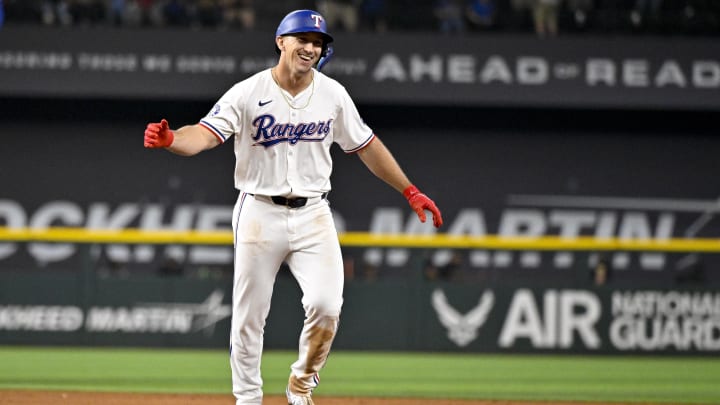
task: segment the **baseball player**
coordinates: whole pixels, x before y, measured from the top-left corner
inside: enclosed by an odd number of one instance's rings
[[[166,120],[147,124],[143,145],[148,148],[164,148],[176,154],[189,156],[225,143],[233,136],[236,159],[234,179],[239,195],[234,208],[232,221],[235,247],[230,350],[233,390],[237,404],[262,404],[262,383],[260,368],[265,321],[268,314],[276,275],[283,262],[287,263],[301,289],[305,320],[299,339],[299,356],[292,365],[286,392],[289,405],[312,404],[311,394],[319,382],[319,370],[324,366],[337,330],[343,299],[343,265],[338,237],[327,198],[331,188],[331,145],[336,142],[347,154],[357,154],[372,173],[403,194],[422,222],[426,221],[426,210],[431,213],[434,226],[442,226],[441,214],[435,203],[410,182],[387,148],[363,121],[345,88],[318,70],[332,52],[328,45],[334,39],[327,31],[325,20],[317,11],[299,10],[290,13],[281,21],[276,31],[275,44],[279,56],[278,65],[255,74],[231,87],[198,123],[171,130]]]

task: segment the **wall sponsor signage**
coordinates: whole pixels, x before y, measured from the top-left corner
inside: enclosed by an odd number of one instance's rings
[[[622,39],[578,37],[540,41],[534,37],[470,36],[454,41],[428,33],[416,35],[412,42],[403,34],[384,34],[381,38],[370,34],[337,35],[336,55],[325,71],[343,82],[357,101],[365,103],[499,105],[513,106],[679,108],[720,109],[720,45],[710,39],[694,38],[649,38],[627,37]],[[215,99],[229,85],[276,63],[276,56],[270,51],[271,37],[260,33],[106,30],[99,29],[90,36],[83,30],[50,30],[37,28],[7,27],[0,39],[0,94],[62,97],[159,98]],[[229,48],[230,43],[243,45]]]
[[[207,335],[212,335],[217,323],[231,316],[230,304],[223,304],[224,292],[216,288],[204,301],[199,303],[177,302],[138,302],[122,306],[100,305],[93,305],[86,308],[74,305],[18,305],[8,304],[0,305],[0,330],[13,331],[54,332],[81,332],[92,333],[187,334],[202,332]]]
[[[446,213],[443,231],[453,235],[525,237],[559,236],[569,240],[589,236],[602,240],[610,238],[664,241],[672,238],[689,237],[717,238],[718,229],[709,214],[715,211],[716,202],[712,200],[675,200],[671,199],[529,195],[507,196],[505,205],[498,210],[479,207],[462,207],[454,213]],[[31,210],[13,199],[0,199],[0,223],[10,228],[45,228],[53,226],[78,227],[90,229],[116,229],[137,228],[145,230],[204,231],[230,231],[232,205],[179,204],[175,205],[127,202],[115,203],[104,201],[81,203],[68,200],[50,200]],[[116,263],[155,263],[158,259],[169,257],[191,265],[232,265],[232,246],[161,246],[108,244],[99,246],[95,251]],[[597,262],[597,255],[587,258],[580,253],[560,250],[547,253],[531,250],[513,252],[476,249],[464,252],[469,266],[475,268],[540,268],[571,269],[586,260]],[[334,205],[335,222],[339,232],[350,230],[382,234],[393,233],[426,234],[437,231],[428,224],[419,223],[407,207],[374,207],[363,229],[346,229],[347,213]],[[8,242],[0,244],[0,263],[22,256],[28,256],[38,263],[61,264],[78,259],[81,246],[70,243],[48,243],[36,242],[25,244]],[[654,272],[677,268],[685,263],[661,251],[649,252],[611,252],[606,259],[615,270],[633,269]],[[381,249],[370,247],[362,251],[361,260],[369,265],[402,268],[410,264],[412,249],[404,248]],[[429,256],[432,264],[439,267],[450,265],[455,253],[449,249],[438,249]]]
[[[472,343],[481,336],[486,343],[500,350],[550,350],[596,352],[645,352],[662,351],[685,352],[720,352],[720,293],[711,291],[643,290],[591,290],[519,289],[501,292],[509,295],[498,303],[494,301],[495,293],[491,289],[483,291],[478,305],[464,313],[449,304],[444,291],[439,288],[432,292],[432,305],[439,323],[447,330],[447,339],[459,348],[472,347]],[[487,326],[486,320],[493,317],[500,322]]]
[[[461,351],[505,353],[529,352],[580,353],[592,354],[647,353],[707,354],[720,352],[720,293],[707,289],[642,289],[509,287],[456,283],[418,284],[415,289],[398,290],[392,282],[380,281],[347,289],[344,316],[347,326],[340,330],[336,346],[340,349],[363,349]],[[144,301],[138,295],[138,283],[119,280],[104,280],[104,287],[112,291],[122,291],[111,304],[91,298],[87,305],[79,303],[75,296],[48,300],[46,291],[40,294],[33,288],[40,280],[50,281],[54,276],[47,274],[13,289],[17,299],[4,299],[0,304],[0,342],[29,342],[41,344],[69,341],[79,344],[108,344],[225,346],[229,327],[230,307],[228,295],[218,286],[196,299],[164,299]],[[298,343],[286,328],[302,328],[302,315],[297,284],[290,278],[281,278],[277,283],[273,299],[283,301],[270,316],[266,333],[270,338],[268,348],[292,349]],[[197,281],[187,280],[176,285],[173,294],[183,295],[197,288]],[[377,305],[378,296],[383,297],[383,306],[393,310],[366,315],[367,305]],[[379,337],[375,327],[379,323],[394,326]],[[297,305],[287,305],[287,296],[298,298]],[[406,316],[405,308],[412,308],[419,316]],[[385,296],[381,291],[394,291]]]

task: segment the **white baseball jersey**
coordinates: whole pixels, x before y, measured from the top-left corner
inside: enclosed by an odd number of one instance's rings
[[[314,69],[312,83],[295,97],[280,88],[274,80],[270,69],[266,69],[236,84],[225,93],[200,124],[211,131],[223,142],[235,134],[236,165],[234,179],[236,188],[248,193],[268,196],[315,197],[331,190],[330,177],[332,166],[330,147],[334,141],[347,153],[358,151],[371,142],[374,136],[373,131],[363,122],[355,105],[344,87],[335,80]]]

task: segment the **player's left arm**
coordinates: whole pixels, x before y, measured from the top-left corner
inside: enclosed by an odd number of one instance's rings
[[[406,197],[410,205],[417,214],[421,222],[426,222],[426,217],[425,210],[431,211],[433,218],[433,223],[435,227],[440,227],[443,221],[440,211],[432,200],[424,194],[420,192],[418,188],[412,184],[389,150],[377,136],[366,146],[357,152],[359,157],[373,174],[384,181]]]

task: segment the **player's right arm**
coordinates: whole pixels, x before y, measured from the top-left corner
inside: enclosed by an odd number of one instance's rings
[[[160,123],[148,123],[145,131],[144,144],[145,148],[164,148],[176,154],[184,156],[192,156],[205,150],[210,149],[220,144],[220,140],[209,130],[204,126],[197,124],[184,126],[176,130],[170,130],[167,120],[163,119]]]

